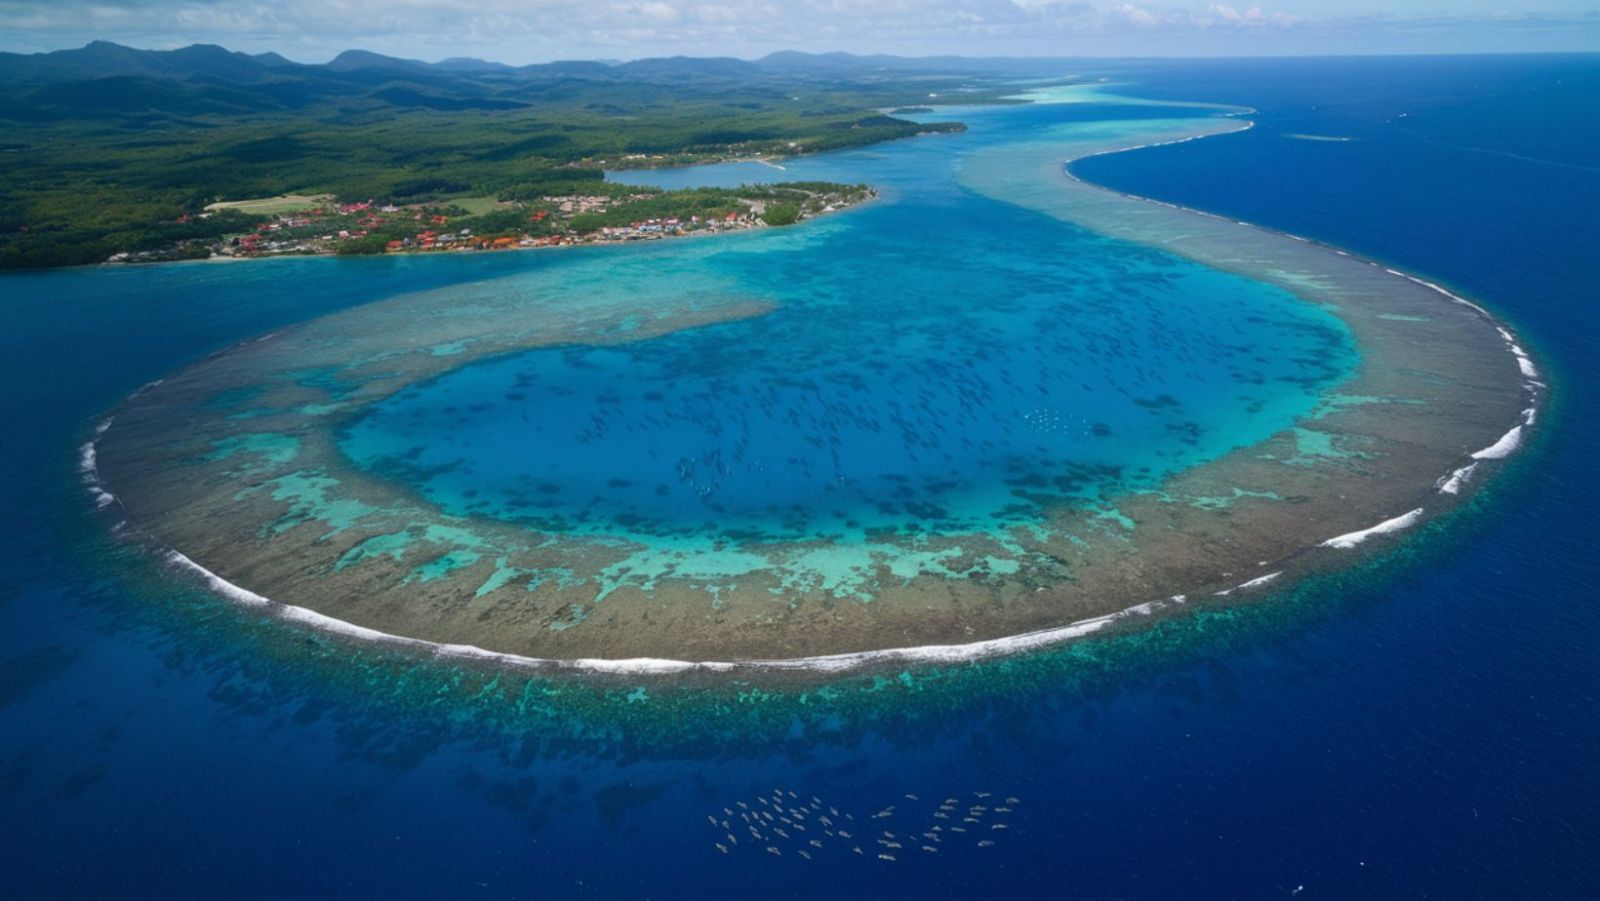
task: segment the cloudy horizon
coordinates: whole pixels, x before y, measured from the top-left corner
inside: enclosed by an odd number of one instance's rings
[[[777,50],[932,55],[1066,57],[1199,56],[1600,51],[1600,1],[1551,0],[1534,9],[1507,9],[1502,0],[1445,0],[1445,10],[1412,2],[1283,0],[1274,5],[1211,3],[1184,6],[1144,2],[1075,2],[1071,0],[647,0],[535,0],[483,0],[466,5],[452,0],[284,0],[274,3],[224,3],[213,0],[0,0],[0,51],[36,52],[77,47],[96,39],[159,50],[207,42],[246,52],[274,51],[301,62],[322,62],[351,47],[430,61],[451,57],[476,57],[514,65],[580,57],[625,59],[670,55],[758,57]]]

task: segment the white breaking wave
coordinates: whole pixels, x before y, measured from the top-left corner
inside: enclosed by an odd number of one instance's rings
[[[1438,490],[1442,493],[1457,494],[1462,486],[1467,482],[1479,464],[1473,463],[1457,469],[1448,476],[1440,479],[1437,484]]]
[[[1503,459],[1515,452],[1521,445],[1524,425],[1515,426],[1492,445],[1470,455],[1473,459],[1478,460]]]
[[[255,607],[269,606],[272,602],[266,598],[223,579],[176,550],[167,551],[166,560],[170,565],[186,570],[199,577],[208,589],[233,601]]]
[[[1320,546],[1341,549],[1352,549],[1375,535],[1381,535],[1400,531],[1412,526],[1422,518],[1423,508],[1417,508],[1407,513],[1382,522],[1366,529],[1340,535],[1322,542]]]
[[[1125,619],[1151,615],[1171,605],[1186,603],[1184,594],[1144,603],[1113,613],[1081,620],[1067,625],[995,639],[954,645],[931,645],[785,659],[733,661],[688,661],[647,657],[622,659],[580,658],[568,660],[532,657],[493,651],[466,644],[447,644],[399,636],[344,621],[303,607],[279,603],[230,582],[175,550],[166,552],[167,564],[196,576],[206,588],[227,599],[252,608],[269,608],[281,619],[351,638],[428,651],[437,659],[470,659],[529,669],[573,669],[618,674],[670,674],[691,671],[727,672],[737,670],[843,672],[888,663],[957,663],[1013,654],[1056,644],[1087,635]]]
[[[97,463],[97,448],[96,443],[112,425],[112,418],[107,418],[97,425],[93,438],[80,447],[78,471],[95,502],[97,509],[102,510],[116,501],[115,496],[105,489],[99,475]]]
[[[1281,571],[1278,571],[1254,578],[1245,582],[1238,586],[1239,589],[1249,589],[1261,586],[1270,583],[1281,575]]]

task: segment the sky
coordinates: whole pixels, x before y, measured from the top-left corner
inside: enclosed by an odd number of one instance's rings
[[[515,64],[562,59],[624,59],[668,55],[755,57],[783,49],[910,55],[1025,56],[1233,56],[1322,54],[1600,51],[1600,0],[1271,0],[1263,5],[1162,0],[0,0],[0,50],[32,52],[75,47],[97,38],[156,50],[209,42],[248,52],[276,51],[300,62],[321,62],[350,47],[427,60],[468,56]]]

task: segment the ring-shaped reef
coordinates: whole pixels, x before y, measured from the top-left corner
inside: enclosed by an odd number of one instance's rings
[[[405,295],[303,323],[222,351],[141,390],[105,419],[83,451],[83,471],[102,507],[175,566],[231,597],[286,619],[448,656],[523,666],[633,672],[828,672],[909,661],[967,659],[1037,647],[1211,598],[1244,599],[1334,565],[1456,505],[1525,440],[1544,388],[1527,353],[1485,310],[1434,285],[1318,243],[1082,183],[1064,167],[1082,156],[1235,132],[1250,123],[1215,110],[1166,118],[1090,93],[1107,115],[1054,115],[1050,106],[963,111],[969,134],[817,158],[807,176],[874,180],[885,196],[868,207],[783,230],[628,247],[533,253],[519,275]]]

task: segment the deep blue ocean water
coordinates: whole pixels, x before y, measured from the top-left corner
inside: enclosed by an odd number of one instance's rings
[[[527,255],[339,261],[184,266],[177,291],[170,270],[84,270],[0,278],[8,327],[0,335],[0,494],[0,895],[45,895],[756,896],[1123,896],[1481,897],[1600,895],[1599,675],[1591,449],[1597,442],[1593,296],[1600,279],[1600,152],[1592,110],[1600,100],[1600,58],[1530,57],[1174,64],[1106,68],[1133,95],[1249,104],[1260,111],[1250,133],[1081,162],[1076,172],[1105,184],[1316,237],[1429,276],[1488,303],[1513,322],[1554,374],[1555,397],[1539,442],[1470,510],[1412,540],[1397,557],[1256,610],[1174,621],[1146,637],[1112,640],[1055,668],[999,667],[946,694],[889,688],[850,708],[702,730],[689,714],[606,729],[601,715],[577,735],[450,694],[444,677],[297,658],[217,605],[189,599],[103,540],[73,475],[74,451],[93,417],[143,382],[228,343],[319,313],[404,291],[519,271]],[[779,787],[859,811],[984,791],[1020,798],[1002,843],[898,864],[717,854],[705,815]]]

